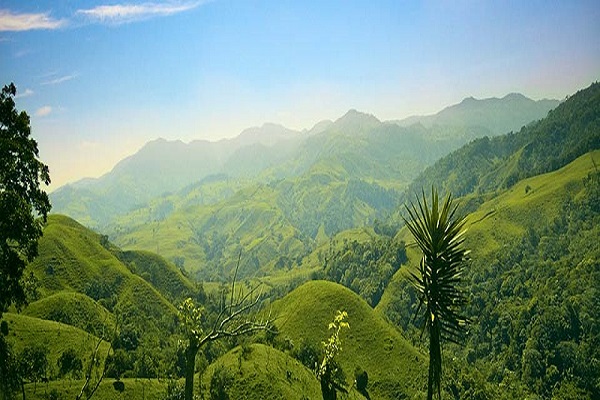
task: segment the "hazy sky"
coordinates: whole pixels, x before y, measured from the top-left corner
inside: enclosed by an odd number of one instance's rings
[[[19,93],[16,106],[32,115],[33,136],[38,140],[42,159],[49,164],[54,188],[86,176],[98,176],[109,171],[116,162],[156,137],[189,140],[233,137],[245,128],[273,121],[295,129],[309,128],[321,119],[336,119],[352,108],[371,113],[383,120],[433,113],[468,96],[483,98],[520,92],[531,98],[562,98],[600,79],[600,3],[596,1],[304,1],[271,1],[87,0],[43,1],[1,0],[0,5],[0,85],[15,82]]]

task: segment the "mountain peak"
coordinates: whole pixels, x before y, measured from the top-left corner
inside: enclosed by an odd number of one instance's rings
[[[239,136],[236,139],[240,145],[250,145],[259,143],[265,145],[272,145],[280,141],[292,138],[297,136],[299,132],[285,127],[279,124],[271,123],[265,123],[260,127],[254,127],[248,128],[241,132]]]
[[[352,121],[361,120],[369,120],[373,121],[380,122],[374,115],[367,113],[362,112],[355,109],[350,109],[344,115],[337,120],[336,119],[336,123],[342,120],[354,120]]]
[[[514,93],[510,93],[503,97],[502,100],[513,100],[511,101],[520,100],[527,100],[534,101],[532,100],[520,93],[512,92]]]

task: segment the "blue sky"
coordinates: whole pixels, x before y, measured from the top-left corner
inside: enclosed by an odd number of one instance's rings
[[[274,121],[295,129],[309,128],[322,119],[336,119],[352,107],[375,115],[381,119],[395,119],[417,114],[431,114],[466,97],[500,97],[516,91],[532,98],[562,98],[600,79],[600,3],[594,1],[287,1],[88,0],[43,1],[29,2],[4,0],[0,4],[0,84],[15,82],[19,93],[16,106],[32,115],[33,136],[38,140],[42,159],[50,166],[53,188],[86,176],[98,176],[109,171],[115,163],[157,137],[182,140],[213,139],[235,136],[244,128]]]

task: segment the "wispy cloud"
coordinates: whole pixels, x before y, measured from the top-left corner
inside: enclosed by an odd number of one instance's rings
[[[42,81],[42,85],[54,85],[66,82],[67,81],[71,80],[77,77],[77,75],[68,75],[64,76],[56,78],[43,82]]]
[[[50,114],[52,111],[52,107],[50,106],[44,106],[36,110],[35,115],[35,116],[40,117],[44,117],[50,115]]]
[[[34,93],[34,91],[30,89],[24,89],[26,90],[21,93],[19,93],[14,97],[17,98],[23,98],[32,96]]]
[[[66,25],[67,21],[63,19],[55,19],[50,16],[49,13],[14,13],[6,9],[0,9],[0,31],[23,31],[41,29],[57,29]]]
[[[182,1],[158,3],[124,4],[106,5],[102,5],[89,9],[79,9],[76,14],[82,15],[96,22],[112,24],[119,24],[137,21],[159,16],[167,16],[191,10],[206,2],[206,0],[202,1]]]

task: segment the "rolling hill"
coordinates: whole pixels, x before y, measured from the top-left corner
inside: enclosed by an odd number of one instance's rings
[[[38,281],[39,300],[33,302],[23,310],[23,314],[66,323],[85,330],[93,334],[111,337],[116,333],[120,335],[134,335],[136,341],[141,339],[141,332],[166,338],[172,333],[173,322],[178,314],[174,305],[186,296],[196,296],[200,291],[174,265],[157,256],[142,252],[123,252],[108,242],[106,237],[89,230],[68,217],[57,215],[50,215],[39,243],[39,256],[28,267]]]
[[[282,352],[272,347],[260,344],[253,344],[242,347],[238,346],[211,364],[203,374],[201,383],[198,387],[198,394],[214,394],[222,393],[232,399],[262,400],[291,399],[317,399],[321,397],[321,393],[319,383],[314,374],[297,360]]]
[[[272,305],[272,313],[277,316],[276,324],[282,336],[290,339],[296,347],[305,342],[317,347],[329,337],[328,324],[333,320],[336,310],[347,311],[350,328],[341,335],[343,349],[339,355],[339,363],[347,377],[347,387],[352,383],[354,370],[358,367],[366,371],[369,377],[368,393],[374,398],[384,399],[411,398],[426,386],[426,357],[410,345],[396,329],[373,311],[365,301],[348,289],[338,284],[322,281],[309,281]]]

